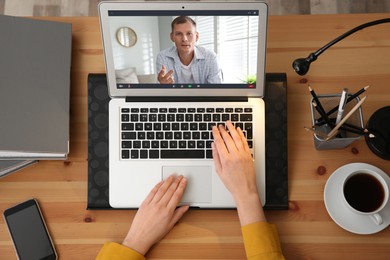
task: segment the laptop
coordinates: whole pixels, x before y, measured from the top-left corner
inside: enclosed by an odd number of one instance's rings
[[[109,103],[109,203],[114,208],[138,208],[149,192],[157,183],[173,174],[186,176],[188,182],[181,203],[200,208],[235,208],[234,200],[216,173],[211,151],[212,136],[211,131],[212,126],[222,124],[229,120],[244,130],[252,153],[257,175],[257,185],[263,205],[265,204],[265,106],[263,102],[265,74],[265,52],[267,25],[267,5],[262,2],[175,2],[158,1],[130,2],[100,2],[99,10],[109,95],[111,99]],[[194,57],[188,64],[186,57],[192,47]]]

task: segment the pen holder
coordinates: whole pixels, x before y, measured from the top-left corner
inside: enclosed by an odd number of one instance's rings
[[[362,136],[361,134],[351,132],[343,129],[339,129],[339,133],[333,138],[329,140],[325,140],[321,137],[315,134],[314,135],[314,147],[318,150],[343,149]],[[322,105],[325,111],[329,111],[333,108],[339,105],[340,98],[341,94],[331,94],[327,95],[318,95],[318,98]],[[313,125],[317,131],[320,131],[326,134],[331,131],[331,127],[327,124],[323,124],[317,125],[317,121],[322,117],[318,112],[313,105],[313,98],[310,104],[311,108],[312,120]],[[347,125],[352,125],[363,128],[364,126],[362,112],[362,110],[360,106],[349,118],[345,123]],[[356,99],[352,100],[346,104],[343,115],[346,115],[360,100],[358,96]],[[337,115],[337,109],[335,112],[329,115],[329,118],[334,122]]]

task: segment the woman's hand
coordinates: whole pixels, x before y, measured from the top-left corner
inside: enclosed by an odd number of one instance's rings
[[[235,129],[231,122],[229,120],[226,124],[229,132],[226,131],[225,127],[221,125],[212,129],[213,133],[214,141],[212,145],[214,162],[216,170],[220,178],[226,187],[231,193],[236,203],[240,219],[241,225],[252,223],[258,221],[265,221],[265,217],[257,189],[255,170],[252,156],[246,139],[241,129],[239,128]]]
[[[171,176],[165,180],[157,184],[152,190],[141,205],[134,218],[133,222],[127,235],[122,244],[138,252],[144,256],[150,248],[164,237],[168,233],[184,214],[188,210],[188,206],[177,207],[182,197],[188,181],[182,176],[177,177]]]

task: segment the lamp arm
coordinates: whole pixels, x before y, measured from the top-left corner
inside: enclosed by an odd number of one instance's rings
[[[390,22],[390,18],[384,18],[386,19],[381,19],[362,24],[348,31],[336,38],[319,49],[315,52],[314,51],[314,56],[317,58],[321,53],[341,40],[358,31],[367,27],[373,26],[379,24]]]

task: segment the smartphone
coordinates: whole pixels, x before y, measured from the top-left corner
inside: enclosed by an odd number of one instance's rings
[[[31,199],[5,210],[3,215],[15,247],[16,253],[19,259],[23,260],[28,259],[41,259],[50,260],[57,259],[57,254],[40,209],[36,199]]]

